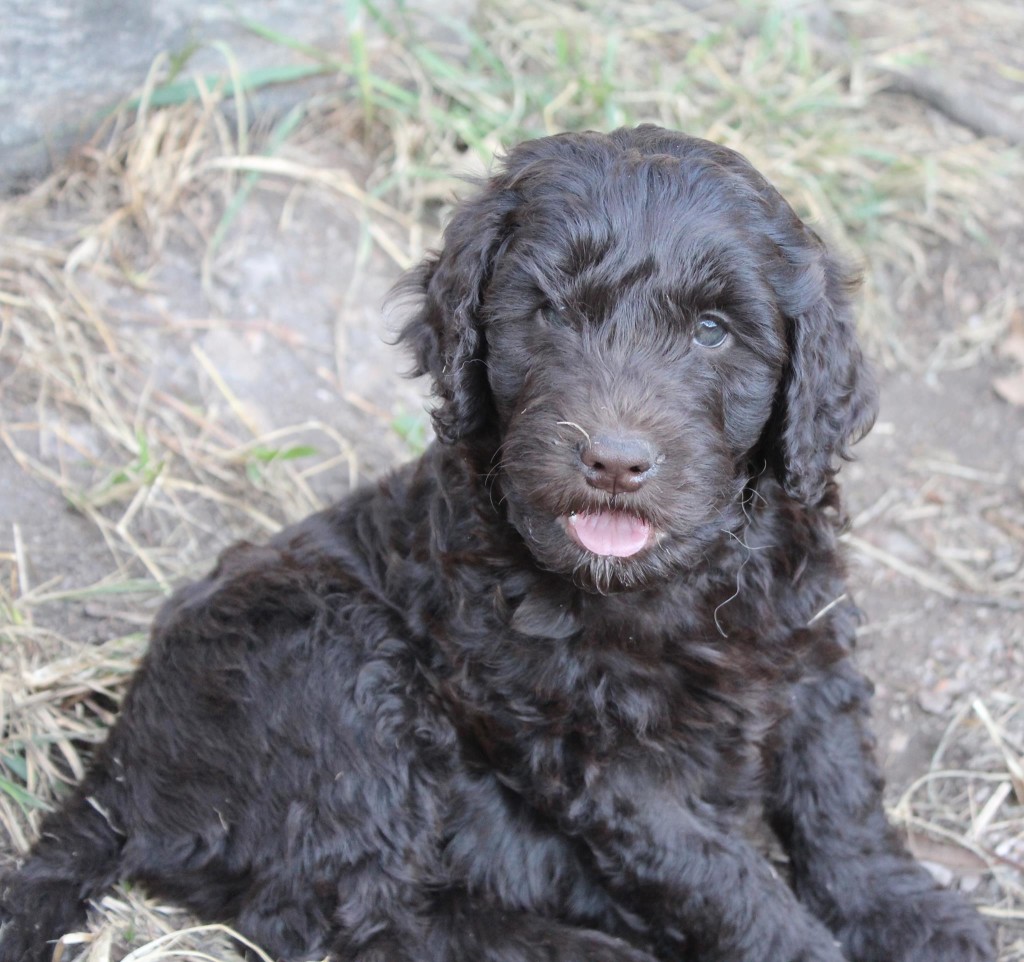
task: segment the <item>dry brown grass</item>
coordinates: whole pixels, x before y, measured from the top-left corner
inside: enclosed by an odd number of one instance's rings
[[[120,113],[73,161],[26,196],[0,202],[0,363],[5,403],[0,439],[25,474],[55,488],[107,546],[107,565],[71,589],[37,581],[23,531],[16,525],[0,566],[0,818],[14,852],[25,852],[43,811],[82,773],[90,746],[102,738],[144,643],[143,627],[160,597],[234,537],[261,537],[322,504],[316,479],[338,471],[354,481],[363,437],[347,437],[331,424],[307,421],[268,434],[216,364],[189,340],[199,327],[235,324],[217,312],[232,214],[255,188],[293,197],[326,196],[358,213],[364,245],[376,245],[400,268],[415,262],[434,234],[440,209],[458,185],[451,174],[480,173],[492,151],[521,138],[555,130],[652,121],[710,136],[742,150],[810,217],[859,253],[867,268],[867,336],[889,361],[940,367],[964,363],[987,352],[1012,322],[1021,292],[1009,288],[980,306],[978,322],[919,352],[895,321],[902,307],[934,291],[936,258],[963,246],[982,251],[1005,198],[1021,185],[1022,157],[996,142],[976,139],[913,104],[877,97],[887,50],[882,40],[853,60],[815,42],[807,17],[765,4],[718,4],[699,14],[673,2],[483,5],[472,33],[426,42],[400,22],[368,27],[361,68],[348,67],[338,86],[256,133],[237,125],[220,92],[205,90],[196,102],[156,110],[147,99],[162,75],[158,62],[137,110]],[[1024,704],[1005,698],[971,704],[955,719],[932,772],[907,791],[896,812],[915,835],[949,847],[930,850],[939,863],[953,850],[971,852],[989,913],[1004,923],[1004,961],[1024,959],[1024,946],[1012,924],[1022,922]],[[220,930],[202,929],[165,939],[185,918],[123,889],[102,903],[84,957],[99,962],[136,946],[131,958],[234,957]],[[192,258],[213,308],[209,317],[140,315],[124,303],[155,289],[160,265],[171,256]],[[1018,598],[1017,586],[991,585],[961,557],[945,552],[941,577],[958,593]],[[83,645],[78,632],[93,605],[118,628],[108,640]],[[158,361],[170,349],[186,361],[172,382]],[[266,326],[264,336],[294,347],[295,332]],[[346,163],[353,141],[360,143],[359,163]],[[66,959],[83,943],[70,939]]]
[[[907,829],[911,849],[946,884],[958,878],[963,889],[981,897],[981,911],[1001,926],[1001,961],[1008,962],[1024,957],[1024,700],[999,693],[969,699],[958,709],[933,757],[930,770],[908,787],[892,811],[896,822]]]

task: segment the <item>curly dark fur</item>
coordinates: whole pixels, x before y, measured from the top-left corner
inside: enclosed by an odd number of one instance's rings
[[[456,211],[441,248],[407,282],[418,303],[401,336],[437,390],[437,443],[421,459],[259,546],[230,548],[207,578],[180,590],[164,608],[119,720],[73,799],[45,822],[35,849],[3,888],[2,962],[48,959],[50,941],[83,922],[87,902],[126,877],[208,919],[230,921],[280,959],[449,962],[984,962],[993,952],[979,916],[915,865],[885,820],[866,717],[870,688],[849,661],[857,613],[847,598],[837,544],[836,461],[872,421],[876,399],[849,318],[850,274],[745,159],[721,146],[651,127],[545,138],[515,147],[499,172]],[[738,829],[750,807],[759,805],[790,855],[788,885]],[[639,550],[593,550],[575,525],[588,516],[625,519],[647,540]]]

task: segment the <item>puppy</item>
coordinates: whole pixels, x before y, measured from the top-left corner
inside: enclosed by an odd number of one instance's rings
[[[870,687],[850,662],[857,614],[847,596],[838,543],[837,461],[873,421],[876,399],[849,314],[853,277],[740,154],[702,140],[650,127],[542,138],[513,148],[497,173],[455,212],[441,247],[405,283],[415,302],[401,338],[435,386],[437,442],[418,460],[270,540],[228,549],[208,577],[177,592],[157,617],[149,650],[125,699],[121,716],[82,784],[63,809],[47,818],[33,852],[3,887],[2,962],[49,959],[53,939],[83,923],[87,902],[124,877],[208,920],[227,920],[277,958],[375,962],[981,962],[994,956],[981,919],[913,862],[885,818],[866,719]],[[789,855],[789,878],[781,878],[738,829],[748,810],[760,809]]]

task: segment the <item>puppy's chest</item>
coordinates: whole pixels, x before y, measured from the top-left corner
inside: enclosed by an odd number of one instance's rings
[[[738,785],[755,783],[763,736],[773,723],[775,711],[769,685],[723,638],[716,641],[671,630],[654,629],[643,619],[618,618],[576,623],[576,630],[559,638],[525,635],[505,623],[492,634],[487,651],[464,652],[449,682],[453,712],[467,754],[502,772],[510,783],[547,794],[570,795],[596,772],[625,758],[656,758],[676,775],[694,772],[695,791],[714,793],[721,799],[739,793]]]

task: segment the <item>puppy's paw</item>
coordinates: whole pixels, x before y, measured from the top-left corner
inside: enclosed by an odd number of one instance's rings
[[[0,916],[0,962],[50,962],[53,952],[54,943],[48,940],[47,933],[42,930],[42,926],[20,917],[16,918]]]
[[[51,962],[56,941],[64,934],[75,929],[84,919],[84,912],[78,899],[76,886],[59,883],[32,883],[15,876],[0,884],[0,962]]]
[[[995,956],[992,937],[984,920],[969,904],[956,893],[935,889],[912,896],[895,895],[888,899],[878,897],[871,914],[847,925],[841,935],[851,962],[994,962]]]

